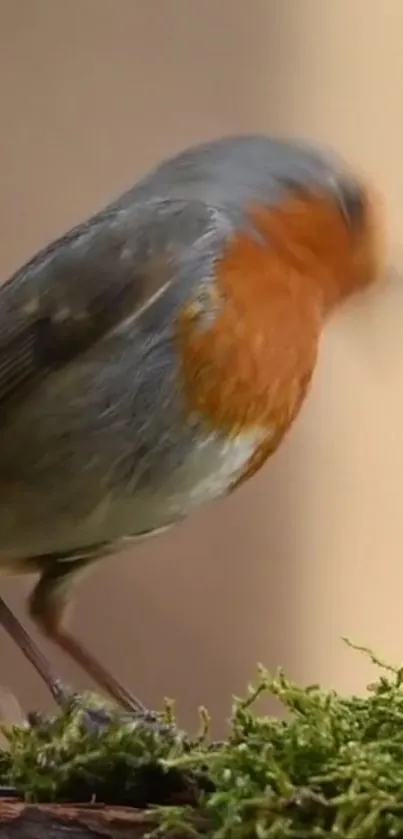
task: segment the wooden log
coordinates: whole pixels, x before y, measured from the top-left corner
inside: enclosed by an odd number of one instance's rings
[[[0,804],[0,839],[143,839],[157,824],[155,814],[150,810],[139,810],[123,807],[111,807],[94,804],[30,804],[14,799],[1,799]],[[176,832],[170,834],[170,839],[186,839]]]

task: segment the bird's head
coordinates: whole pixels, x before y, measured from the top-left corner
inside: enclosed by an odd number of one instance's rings
[[[313,184],[290,184],[288,193],[271,219],[271,234],[274,238],[277,246],[288,258],[289,263],[312,281],[313,286],[320,295],[326,313],[351,295],[373,284],[382,276],[385,258],[384,227],[381,197],[361,178],[336,166],[329,166]]]
[[[339,219],[329,229],[327,261],[329,278],[323,277],[323,293],[327,307],[331,308],[351,295],[372,285],[382,277],[386,251],[382,202],[381,198],[365,181],[356,175],[336,174],[329,184],[330,196],[333,200]],[[326,224],[326,214],[323,223]]]

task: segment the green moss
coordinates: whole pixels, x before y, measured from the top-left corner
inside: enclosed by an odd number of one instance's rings
[[[192,741],[173,735],[170,730],[155,731],[123,723],[117,716],[106,728],[90,731],[85,727],[81,700],[74,703],[64,714],[36,725],[9,729],[10,751],[0,755],[0,782],[14,785],[26,798],[37,801],[88,800],[145,807],[155,805],[161,821],[156,835],[165,836],[179,824],[184,835],[217,839],[293,839],[329,837],[344,839],[403,839],[403,668],[393,668],[377,660],[369,651],[363,650],[380,670],[377,681],[370,685],[364,697],[344,697],[316,686],[300,687],[287,679],[280,670],[274,677],[261,667],[256,684],[249,689],[247,697],[234,703],[229,735],[225,743],[209,745],[206,731]],[[286,721],[254,712],[256,700],[265,693],[277,697],[290,712]],[[171,717],[169,708],[161,716]]]

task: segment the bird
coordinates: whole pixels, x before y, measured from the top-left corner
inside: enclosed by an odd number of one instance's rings
[[[37,253],[0,286],[0,572],[39,575],[28,600],[28,612],[44,634],[63,650],[125,711],[138,712],[142,705],[67,628],[66,613],[76,579],[95,562],[177,525],[198,508],[230,494],[252,478],[279,448],[308,395],[316,365],[323,327],[333,312],[353,295],[366,290],[381,278],[384,258],[384,227],[380,199],[372,185],[336,154],[312,142],[260,134],[239,134],[204,141],[162,160],[125,192]],[[6,603],[0,599],[0,624],[12,637],[60,701],[61,688],[35,644]]]

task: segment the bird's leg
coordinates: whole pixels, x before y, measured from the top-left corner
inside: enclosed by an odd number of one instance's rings
[[[63,561],[59,559],[44,567],[39,580],[30,598],[29,605],[30,614],[42,631],[56,644],[63,650],[104,690],[122,707],[127,711],[142,719],[151,721],[156,719],[156,715],[151,712],[134,696],[119,683],[87,649],[63,625],[63,619],[67,601],[67,593],[72,577],[77,575],[78,571],[88,565],[88,559],[78,559],[71,561]]]
[[[38,647],[26,631],[20,622],[2,598],[0,598],[0,624],[17,645],[23,654],[33,666],[48,688],[54,699],[59,706],[63,707],[71,697],[71,693],[68,690],[56,676],[47,660]]]

